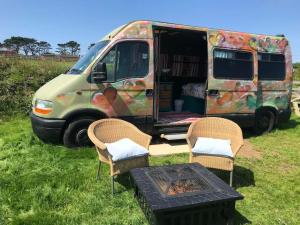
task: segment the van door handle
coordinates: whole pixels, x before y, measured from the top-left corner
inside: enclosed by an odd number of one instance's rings
[[[145,92],[146,97],[150,97],[153,96],[153,89],[146,89]]]
[[[215,90],[213,88],[212,90],[208,90],[208,94],[209,96],[213,96],[217,97],[221,95],[220,94],[219,90]]]

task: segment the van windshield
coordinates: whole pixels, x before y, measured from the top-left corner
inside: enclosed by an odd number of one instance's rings
[[[87,67],[95,58],[98,54],[109,42],[110,41],[106,40],[97,43],[89,49],[89,50],[83,57],[79,59],[75,65],[66,73],[68,74],[81,74]]]

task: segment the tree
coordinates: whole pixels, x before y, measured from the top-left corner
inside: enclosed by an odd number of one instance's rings
[[[56,51],[58,53],[61,55],[67,55],[68,54],[67,47],[66,43],[61,43],[57,44],[58,47]]]
[[[24,44],[24,39],[23,37],[15,36],[10,37],[12,38],[6,39],[4,40],[4,44],[3,44],[4,46],[13,50],[17,52],[18,55],[19,53],[21,48]]]
[[[44,41],[41,41],[37,42],[37,53],[40,55],[46,54],[49,53],[49,52],[51,48],[51,44],[47,43],[49,42]]]
[[[4,46],[11,49],[15,51],[19,54],[21,50],[23,51],[25,55],[32,54],[30,55],[35,55],[36,53],[36,45],[37,41],[35,39],[31,38],[16,36],[12,36],[11,38],[4,40]]]
[[[75,41],[70,41],[66,43],[65,43],[69,51],[72,56],[78,55],[78,54],[80,50],[80,44]]]
[[[89,49],[95,45],[95,43],[92,43],[88,46],[88,50]]]
[[[57,52],[61,55],[71,55],[73,56],[78,55],[78,54],[80,50],[80,44],[75,41],[69,41],[69,42],[57,44],[58,46],[57,51],[55,52]]]
[[[32,38],[25,38],[24,36],[23,40],[23,44],[22,49],[26,56],[27,55],[30,53],[32,55],[36,55],[37,53],[37,40]]]

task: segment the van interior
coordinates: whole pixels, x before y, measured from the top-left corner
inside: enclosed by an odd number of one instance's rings
[[[205,114],[205,98],[207,82],[207,36],[206,32],[177,29],[158,28],[154,28],[155,68],[155,97],[154,111],[155,113],[154,118],[158,124],[162,124],[189,123],[192,118],[197,118]]]

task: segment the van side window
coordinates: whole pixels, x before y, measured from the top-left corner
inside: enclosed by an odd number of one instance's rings
[[[227,79],[248,80],[252,80],[253,78],[253,57],[252,53],[243,51],[230,50],[222,49],[215,49],[213,53],[213,73],[215,78],[220,79]]]
[[[116,61],[117,59],[116,66],[116,80],[125,79],[125,78],[142,77],[146,76],[148,74],[149,58],[149,48],[147,43],[146,42],[136,41],[130,41],[126,42],[122,42],[117,45],[117,52],[116,57],[117,55]]]
[[[285,78],[285,56],[281,54],[260,53],[258,53],[258,54],[258,79],[261,80],[284,80]]]
[[[104,57],[101,61],[101,62],[106,63],[107,75],[107,81],[114,81],[115,66],[116,54],[116,47],[113,47]]]

